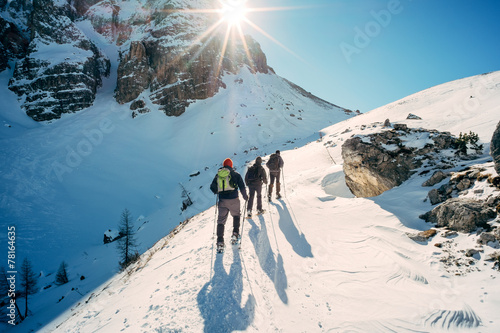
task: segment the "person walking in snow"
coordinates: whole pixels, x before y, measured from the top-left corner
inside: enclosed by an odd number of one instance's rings
[[[280,155],[280,151],[276,149],[276,152],[271,155],[266,165],[268,167],[270,176],[270,182],[268,190],[268,200],[271,201],[272,191],[273,193],[273,186],[276,179],[276,198],[279,199],[281,198],[280,191],[280,181],[281,169],[283,168],[284,162]]]
[[[252,218],[252,212],[253,202],[256,194],[257,200],[257,216],[264,213],[262,206],[262,185],[263,183],[267,184],[267,177],[265,169],[262,166],[262,157],[257,157],[254,165],[248,168],[247,172],[245,176],[245,182],[249,189],[249,199],[247,204],[248,218]]]
[[[225,224],[229,214],[230,213],[233,218],[233,232],[231,240],[231,244],[235,244],[239,241],[241,237],[239,233],[241,213],[240,212],[240,202],[238,194],[238,189],[246,202],[248,199],[244,182],[240,174],[233,170],[233,164],[232,159],[228,158],[223,161],[223,167],[219,169],[212,182],[210,188],[214,194],[218,194],[218,207],[217,230],[217,252],[223,252],[224,248],[224,234]]]

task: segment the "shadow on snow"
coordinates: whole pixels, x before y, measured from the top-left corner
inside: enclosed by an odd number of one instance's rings
[[[292,247],[295,252],[302,257],[313,257],[311,246],[306,239],[304,234],[299,232],[293,221],[292,217],[288,208],[284,201],[280,201],[281,205],[273,202],[271,203],[277,210],[280,216],[279,221],[279,226],[281,230]]]
[[[204,320],[204,332],[228,332],[244,330],[253,322],[255,310],[255,299],[251,293],[244,307],[241,306],[243,286],[242,263],[239,250],[233,246],[234,260],[230,268],[229,274],[225,271],[223,263],[223,255],[217,253],[214,268],[214,274],[211,280],[205,284],[198,294],[197,299],[199,309]]]
[[[286,293],[287,283],[287,279],[284,267],[283,259],[278,250],[277,260],[275,257],[271,247],[265,222],[263,217],[259,216],[261,228],[259,228],[255,222],[250,219],[248,221],[251,226],[249,233],[249,237],[254,246],[260,265],[262,269],[274,284],[276,290],[278,295],[284,304],[288,304],[288,298]]]

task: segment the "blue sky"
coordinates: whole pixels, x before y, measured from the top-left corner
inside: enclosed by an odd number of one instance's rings
[[[244,27],[246,33],[251,34],[261,45],[268,58],[268,63],[281,76],[290,80],[316,95],[340,106],[365,112],[435,85],[470,76],[500,70],[500,1],[494,0],[477,1],[467,0],[288,0],[248,0],[247,7],[302,7],[298,9],[248,13],[247,17],[282,44],[284,48],[249,26]]]

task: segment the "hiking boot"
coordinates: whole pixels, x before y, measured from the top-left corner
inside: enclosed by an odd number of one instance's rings
[[[241,238],[241,236],[239,234],[235,233],[234,232],[231,238],[231,244],[233,245],[238,244]]]
[[[218,242],[217,245],[217,253],[222,253],[224,252],[225,244],[222,242]]]
[[[265,211],[266,210],[262,209],[257,211],[257,215],[261,215],[265,213]]]
[[[250,211],[248,211],[247,219],[251,219],[252,217],[252,212]]]
[[[282,198],[283,197],[279,194],[277,194],[276,199],[278,199],[278,200]]]

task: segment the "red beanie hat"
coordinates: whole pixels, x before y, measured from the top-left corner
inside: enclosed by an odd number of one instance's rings
[[[231,159],[230,158],[226,158],[223,163],[224,168],[226,166],[232,167],[231,168],[233,167],[233,163]]]

